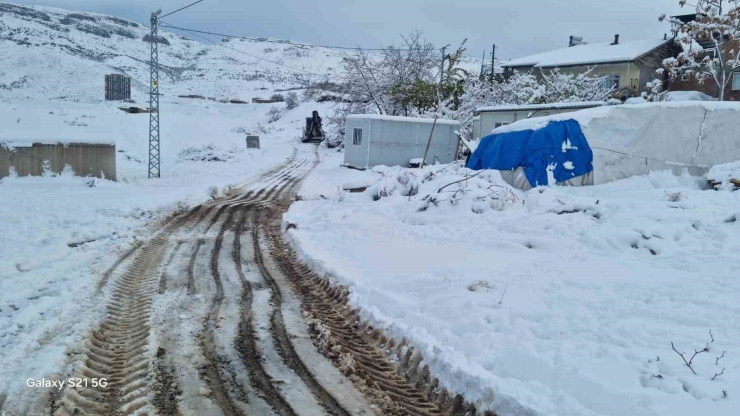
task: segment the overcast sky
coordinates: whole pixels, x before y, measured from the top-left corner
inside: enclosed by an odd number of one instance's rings
[[[421,29],[429,41],[440,47],[451,43],[454,47],[467,37],[467,55],[481,56],[485,48],[489,57],[492,44],[497,44],[497,57],[508,59],[567,46],[569,35],[583,36],[590,43],[612,41],[615,33],[623,40],[662,37],[668,30],[667,23],[658,22],[658,15],[691,13],[690,7],[680,8],[677,0],[396,0],[353,1],[349,0],[205,0],[199,4],[165,19],[172,25],[244,36],[279,38],[324,45],[378,47],[398,41],[398,35],[414,29]],[[152,9],[161,8],[165,14],[196,0],[10,0],[19,3],[45,5],[77,10],[110,14],[145,23]]]

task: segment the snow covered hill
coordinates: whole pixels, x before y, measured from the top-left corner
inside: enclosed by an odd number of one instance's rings
[[[35,98],[87,102],[102,101],[104,74],[114,72],[124,72],[132,77],[132,93],[136,101],[144,100],[148,91],[148,77],[149,43],[142,40],[149,32],[149,28],[141,24],[111,16],[35,6],[30,7],[0,2],[0,56],[4,57],[0,70],[0,98],[13,99]],[[329,49],[286,41],[277,41],[269,39],[231,40],[209,45],[161,31],[163,42],[160,46],[161,80],[164,95],[198,94],[209,97],[249,100],[253,97],[263,96],[276,89],[304,86],[310,82],[329,79],[337,72],[342,55]]]
[[[121,71],[132,77],[132,98],[139,102],[147,100],[149,76],[149,43],[142,40],[150,33],[149,26],[112,16],[36,6],[24,6],[0,2],[0,56],[4,57],[0,69],[0,99],[50,99],[83,102],[94,102],[103,100],[104,74]],[[249,100],[254,97],[269,97],[275,90],[304,87],[310,83],[335,79],[341,70],[342,53],[335,50],[291,41],[262,38],[248,39],[225,39],[214,44],[198,42],[161,29],[160,61],[162,93],[166,96],[194,94],[207,97]],[[480,67],[480,59],[466,58],[465,67],[474,70]]]

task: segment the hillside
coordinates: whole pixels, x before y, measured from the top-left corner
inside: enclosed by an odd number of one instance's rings
[[[0,53],[4,58],[0,70],[0,98],[13,99],[38,98],[88,102],[101,101],[105,73],[123,72],[132,76],[133,97],[138,101],[146,99],[149,73],[147,61],[149,56],[149,43],[142,40],[149,32],[149,28],[139,23],[104,15],[69,11],[47,7],[29,7],[0,2]],[[226,97],[248,100],[253,96],[264,95],[266,90],[304,86],[310,81],[321,80],[336,73],[341,57],[338,53],[327,49],[285,41],[259,40],[233,40],[207,45],[162,30],[161,35],[165,43],[160,45],[161,82],[163,95],[196,94],[217,98]],[[276,63],[267,62],[259,58],[267,59]]]
[[[140,102],[147,100],[149,71],[149,43],[142,40],[150,31],[149,26],[116,17],[47,7],[17,5],[10,3],[0,3],[0,56],[4,57],[0,69],[0,99],[48,99],[83,102],[94,102],[103,100],[104,74],[121,71],[132,76],[132,97]],[[335,50],[296,42],[262,38],[248,39],[227,39],[211,44],[195,41],[161,29],[160,33],[164,43],[160,45],[161,89],[165,96],[195,94],[210,97],[249,100],[253,97],[268,97],[274,90],[303,87],[312,82],[336,79],[341,70],[342,53]],[[472,70],[479,69],[480,59],[466,58],[465,66]]]

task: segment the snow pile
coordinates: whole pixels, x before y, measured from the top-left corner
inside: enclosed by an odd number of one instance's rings
[[[732,180],[740,181],[740,161],[737,161],[729,163],[712,166],[707,174],[707,179],[711,181],[723,183],[728,182]]]
[[[390,168],[373,169],[382,175],[382,179],[366,190],[364,194],[376,201],[385,198],[400,198],[416,204],[417,211],[446,212],[461,210],[481,214],[489,210],[499,210],[523,205],[521,193],[505,183],[497,171],[473,171],[464,167],[462,161],[453,164],[426,166],[422,169]]]
[[[246,149],[237,149],[235,146],[228,150],[223,150],[211,144],[199,147],[189,147],[178,153],[177,159],[177,163],[180,163],[188,161],[205,162],[225,162],[234,158],[234,154],[237,153],[244,152]]]
[[[717,101],[717,99],[706,94],[702,92],[696,91],[669,91],[666,96],[668,101]]]
[[[735,255],[740,249],[738,223],[739,193],[701,191],[701,179],[659,172],[592,187],[538,188],[525,193],[512,192],[519,200],[501,210],[491,207],[487,193],[496,190],[503,196],[505,187],[495,173],[483,173],[438,191],[444,185],[467,176],[464,168],[436,166],[421,171],[392,169],[379,172],[381,179],[364,193],[294,203],[284,220],[296,226],[287,231],[303,255],[318,271],[331,273],[351,289],[351,303],[362,310],[365,317],[394,336],[405,337],[424,354],[424,362],[445,386],[502,415],[711,415],[726,416],[736,415],[740,377],[740,321],[736,320],[740,265]],[[704,349],[694,359],[690,370],[678,352],[688,360]],[[418,193],[409,192],[414,182],[419,184]]]

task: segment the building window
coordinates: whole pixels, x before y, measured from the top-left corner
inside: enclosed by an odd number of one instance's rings
[[[691,74],[685,72],[681,74],[681,81],[690,81],[691,75]]]
[[[603,88],[607,90],[616,89],[620,88],[619,87],[620,79],[620,75],[618,74],[612,74],[604,77],[603,84]]]
[[[354,128],[353,131],[353,145],[360,146],[361,146],[362,142],[362,128]]]
[[[740,90],[740,72],[735,72],[737,73],[733,73],[732,84],[732,89],[733,91],[738,90]]]
[[[497,122],[494,124],[494,128],[496,128],[501,127],[501,126],[510,124],[510,122]]]

